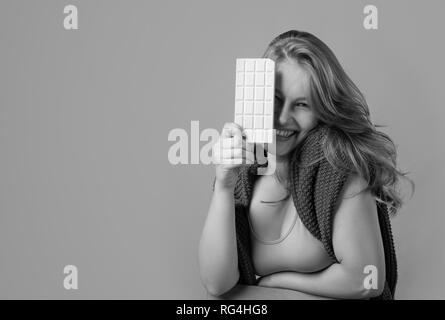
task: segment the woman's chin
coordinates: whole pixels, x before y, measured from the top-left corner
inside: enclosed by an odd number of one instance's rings
[[[292,153],[293,149],[287,149],[283,150],[277,150],[276,155],[278,159],[282,158],[286,158]]]
[[[274,155],[279,159],[284,159],[289,157],[295,150],[298,146],[300,142],[301,138],[301,133],[300,133],[287,138],[276,135],[274,140],[274,144],[268,146],[268,152]]]
[[[296,139],[295,138],[285,141],[279,141],[281,140],[277,139],[276,147],[276,151],[275,153],[277,157],[286,157],[288,156],[295,150],[296,146]]]

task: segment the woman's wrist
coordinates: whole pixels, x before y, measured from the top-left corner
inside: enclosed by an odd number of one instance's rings
[[[225,181],[221,181],[217,179],[216,178],[214,187],[215,191],[220,191],[229,192],[233,193],[235,188],[235,184],[233,183],[227,182]]]

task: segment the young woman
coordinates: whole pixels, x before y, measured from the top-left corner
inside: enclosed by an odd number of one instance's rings
[[[364,299],[384,296],[393,298],[397,274],[390,227],[386,220],[382,205],[394,215],[403,203],[396,189],[398,181],[406,175],[397,170],[395,146],[389,137],[376,129],[370,120],[369,110],[363,95],[346,74],[333,53],[321,40],[307,32],[289,31],[272,40],[263,57],[275,60],[275,115],[276,143],[275,147],[276,169],[274,175],[255,176],[245,211],[239,211],[237,200],[241,193],[239,186],[246,170],[254,165],[254,156],[244,139],[236,138],[243,135],[243,128],[233,123],[226,123],[220,141],[229,140],[231,152],[223,154],[233,164],[217,164],[213,195],[199,244],[199,263],[202,282],[209,293],[216,296],[226,293],[238,283],[252,284],[243,266],[248,265],[255,273],[255,285],[295,290],[322,297]],[[300,153],[309,154],[314,146],[302,147],[313,133],[322,134],[311,140],[320,144],[324,161],[329,164],[329,175],[341,171],[346,180],[340,183],[341,193],[338,198],[332,198],[327,184],[342,180],[326,180],[327,171],[311,177],[313,182],[306,185],[312,194],[305,196],[301,194],[302,174],[298,166]],[[321,212],[321,199],[337,200],[330,210]],[[242,215],[247,217],[248,227],[240,227]],[[301,206],[307,198],[315,199],[313,205]],[[246,234],[249,243],[239,244]],[[324,219],[323,214],[332,218]]]

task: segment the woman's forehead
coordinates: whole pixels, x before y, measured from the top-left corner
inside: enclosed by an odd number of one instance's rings
[[[301,65],[296,62],[291,62],[287,60],[276,64],[275,83],[275,88],[283,95],[287,96],[291,99],[296,99],[302,97],[308,98],[309,94],[309,77],[306,71]]]

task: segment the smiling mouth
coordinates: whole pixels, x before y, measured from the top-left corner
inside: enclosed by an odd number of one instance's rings
[[[276,130],[276,133],[277,137],[282,138],[286,138],[286,139],[291,137],[297,133],[296,131],[290,130]]]

